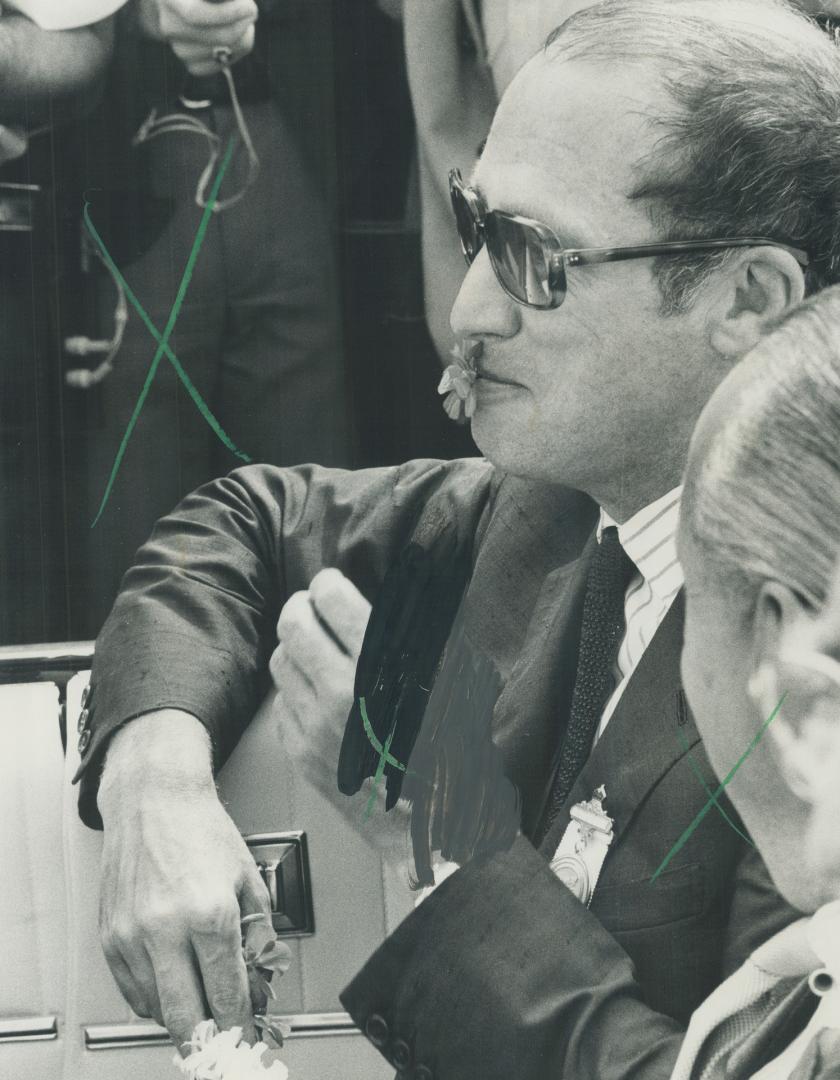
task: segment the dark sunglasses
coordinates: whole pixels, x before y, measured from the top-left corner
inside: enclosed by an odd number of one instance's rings
[[[535,220],[487,208],[480,194],[464,184],[459,170],[455,169],[449,173],[450,193],[461,245],[467,264],[471,265],[485,244],[495,274],[502,288],[516,302],[537,309],[559,308],[566,296],[566,268],[610,262],[671,255],[712,252],[732,248],[770,246],[789,251],[804,268],[810,263],[807,253],[790,245],[761,237],[732,238],[662,243],[606,248],[564,249],[555,233],[547,226]]]

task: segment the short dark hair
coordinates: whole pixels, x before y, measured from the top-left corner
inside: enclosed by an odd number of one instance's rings
[[[805,278],[808,294],[840,279],[840,50],[814,22],[782,0],[604,0],[573,15],[550,35],[545,47],[550,57],[639,64],[658,69],[674,107],[650,120],[662,133],[653,153],[639,163],[639,181],[631,197],[646,200],[653,219],[667,240],[759,235],[804,248],[812,259]],[[732,254],[658,259],[655,269],[663,295],[663,311],[685,310],[706,274]]]

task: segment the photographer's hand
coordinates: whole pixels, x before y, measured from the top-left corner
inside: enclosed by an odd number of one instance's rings
[[[254,25],[259,14],[255,0],[139,0],[138,13],[141,26],[148,36],[167,42],[192,76],[202,77],[215,74],[220,70],[214,51],[221,46],[230,50],[233,64],[252,51],[254,43]]]
[[[97,800],[104,824],[100,913],[100,935],[109,966],[125,998],[138,1015],[152,1017],[168,1029],[179,1048],[191,1037],[195,1024],[208,1017],[207,1006],[221,1029],[240,1026],[251,1043],[255,1036],[247,976],[241,949],[240,916],[270,909],[267,893],[246,845],[218,799],[212,775],[209,738],[197,718],[177,710],[164,710],[135,719],[115,734],[108,755]]]

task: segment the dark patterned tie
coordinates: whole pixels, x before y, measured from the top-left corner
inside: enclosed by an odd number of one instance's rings
[[[603,531],[588,571],[582,617],[578,662],[569,719],[539,839],[541,843],[559,813],[588,757],[606,703],[615,685],[614,668],[624,628],[624,601],[627,586],[636,568],[622,548],[616,526],[608,526]]]

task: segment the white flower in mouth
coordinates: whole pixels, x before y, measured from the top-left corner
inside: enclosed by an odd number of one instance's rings
[[[206,1020],[196,1026],[192,1038],[187,1045],[193,1050],[185,1059],[176,1055],[174,1062],[182,1074],[190,1080],[288,1080],[288,1071],[285,1065],[275,1058],[269,1065],[262,1061],[269,1049],[265,1043],[259,1042],[252,1046],[242,1040],[242,1029],[238,1027],[219,1032],[214,1020]]]
[[[474,362],[482,353],[482,343],[471,339],[464,339],[453,347],[451,353],[455,362],[446,368],[438,387],[438,392],[445,396],[443,406],[448,416],[455,421],[462,423],[473,416],[476,405],[474,386],[477,375]]]

